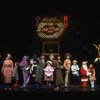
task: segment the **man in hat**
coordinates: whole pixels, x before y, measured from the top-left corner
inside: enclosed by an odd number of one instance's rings
[[[70,85],[70,73],[71,69],[70,71],[71,67],[71,59],[70,61],[71,56],[68,52],[66,55],[66,60],[65,60],[63,65],[65,69],[66,73],[65,78],[65,87],[69,87],[67,86]]]
[[[73,82],[75,86],[76,85],[78,84],[79,86],[80,82],[80,78],[79,71],[79,67],[77,63],[77,60],[73,60],[73,65],[71,67],[72,74],[73,78]]]

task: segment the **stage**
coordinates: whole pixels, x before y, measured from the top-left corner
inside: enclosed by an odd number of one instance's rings
[[[94,89],[89,88],[91,87],[83,88],[82,88],[78,85],[79,86],[74,86],[72,85],[66,88],[62,87],[59,91],[55,91],[54,88],[54,87],[47,88],[44,84],[40,89],[38,88],[34,88],[34,87],[33,85],[29,85],[25,88],[24,88],[21,86],[18,87],[20,88],[13,88],[10,90],[6,91],[5,92],[4,87],[0,87],[0,96],[5,97],[3,98],[7,97],[11,97],[13,96],[15,98],[20,98],[24,97],[27,98],[25,97],[29,98],[31,97],[35,98],[33,97],[40,98],[54,98],[56,97],[64,99],[63,98],[63,97],[67,97],[73,99],[71,98],[75,98],[74,97],[79,99],[81,97],[86,98],[84,97],[89,97],[96,98],[94,97],[99,96],[100,92],[100,88],[97,84]]]
[[[98,85],[95,86],[95,88],[91,88],[88,86],[87,88],[83,88],[78,85],[77,86],[71,85],[70,86],[65,88],[66,87],[62,86],[61,87],[58,91],[53,89],[55,88],[53,86],[51,87],[47,87],[46,85],[42,85],[42,87],[41,88],[37,87],[34,87],[34,85],[27,85],[27,87],[24,87],[20,85],[18,88],[11,88],[11,90],[6,90],[5,91],[4,86],[0,86],[0,92],[34,92],[32,93],[39,92],[37,93],[41,92],[45,92],[43,93],[50,92],[58,92],[56,93],[61,92],[68,92],[66,93],[71,92],[99,92],[100,90],[100,86]]]

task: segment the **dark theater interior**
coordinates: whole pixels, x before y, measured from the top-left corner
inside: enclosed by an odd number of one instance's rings
[[[96,58],[100,59],[99,58],[98,53],[99,55],[100,49],[98,50],[92,45],[95,44],[98,46],[100,45],[100,20],[99,7],[97,4],[93,3],[76,3],[60,2],[60,0],[56,1],[55,2],[51,0],[49,4],[49,1],[43,2],[38,1],[34,3],[20,2],[15,2],[9,3],[11,2],[2,3],[0,15],[0,68],[0,73],[1,71],[6,54],[9,53],[12,55],[12,59],[14,62],[17,61],[21,61],[23,56],[29,56],[30,59],[35,53],[39,58],[42,53],[46,54],[47,53],[59,53],[61,56],[63,62],[65,59],[65,55],[68,51],[71,55],[71,60],[77,59],[79,67],[81,67],[82,61],[87,61],[89,66],[90,63],[94,64],[95,70],[96,75],[95,88],[91,89],[89,86],[86,88],[81,88],[79,85],[75,87],[72,83],[69,88],[65,88],[62,85],[62,89],[58,91],[54,91],[53,87],[47,88],[43,83],[41,89],[36,89],[34,88],[32,82],[31,84],[29,83],[27,87],[23,88],[21,83],[18,88],[13,88],[9,91],[10,90],[6,91],[4,89],[3,80],[3,76],[1,72],[0,75],[0,97],[11,96],[15,96],[20,98],[20,96],[30,98],[32,95],[33,99],[36,95],[37,99],[39,97],[49,98],[48,97],[54,98],[55,97],[66,97],[70,98],[74,97],[83,96],[84,98],[88,96],[90,97],[94,97],[100,93],[100,62],[99,60],[95,62]],[[55,17],[54,22],[57,17],[59,22],[63,24],[61,25],[65,25],[67,22],[67,26],[63,26],[64,30],[60,33],[56,30],[60,35],[59,36],[58,38],[54,37],[51,36],[51,33],[52,27],[50,27],[49,33],[48,37],[45,37],[47,33],[46,34],[46,30],[44,36],[37,35],[38,33],[37,29],[39,25],[39,23],[42,23],[44,17],[44,24],[45,22],[45,18],[49,19],[50,18],[51,18],[48,23],[53,21],[53,17],[54,19]],[[51,43],[50,41],[57,41],[58,45],[53,45],[52,43],[49,47],[48,41]],[[66,23],[64,23],[65,18],[68,18]],[[43,30],[39,33],[42,34]],[[56,32],[55,33],[57,36]]]

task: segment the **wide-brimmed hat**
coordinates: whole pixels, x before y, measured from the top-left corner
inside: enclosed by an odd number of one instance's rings
[[[87,63],[88,62],[84,61],[83,60],[82,65],[87,64]]]
[[[71,54],[70,53],[66,53],[66,56],[69,56],[71,59]]]
[[[52,62],[51,61],[47,61],[47,65],[49,63],[51,66],[52,64]]]
[[[73,60],[73,63],[77,63],[77,60]]]

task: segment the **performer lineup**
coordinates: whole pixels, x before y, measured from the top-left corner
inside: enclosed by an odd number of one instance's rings
[[[79,65],[77,59],[71,59],[72,57],[70,53],[66,53],[64,61],[63,62],[60,55],[55,56],[52,52],[46,60],[46,56],[42,54],[40,55],[42,56],[38,57],[35,54],[31,59],[30,57],[25,55],[22,59],[22,61],[13,61],[11,54],[7,53],[7,54],[3,62],[2,61],[1,73],[0,78],[1,76],[3,83],[5,91],[6,90],[10,90],[13,88],[19,88],[19,87],[21,84],[23,88],[25,88],[30,84],[31,84],[36,88],[42,89],[42,85],[45,85],[48,89],[52,88],[56,91],[60,90],[62,87],[67,88],[71,86],[72,84],[75,88],[77,85],[81,88],[85,88],[89,87],[91,88],[95,88],[96,74],[96,73],[95,69],[94,64],[95,63],[97,59],[95,59],[94,63],[89,63],[88,61],[83,61],[82,60],[81,65]],[[98,51],[98,60],[100,57],[100,46],[96,46],[94,43],[93,46],[95,46]],[[20,72],[19,74],[19,70],[20,68]],[[20,78],[21,76],[22,78],[22,79]]]

